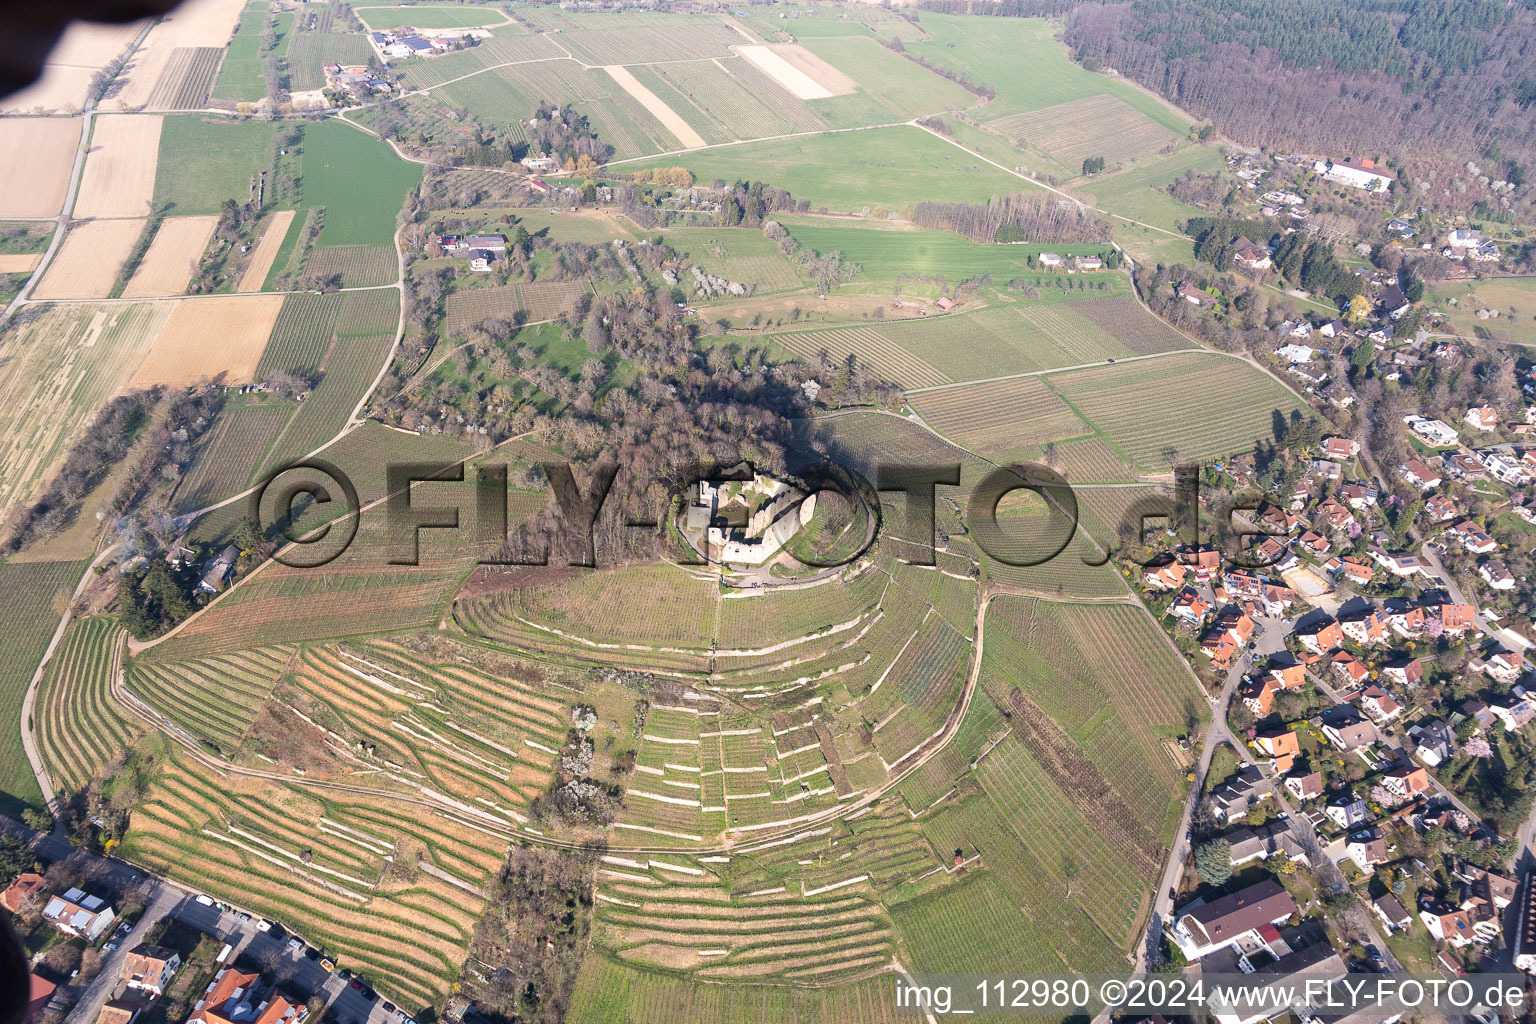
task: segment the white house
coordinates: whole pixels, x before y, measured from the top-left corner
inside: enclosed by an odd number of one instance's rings
[[[1292,342],[1285,345],[1275,350],[1275,355],[1280,359],[1288,363],[1298,363],[1311,362],[1317,351],[1309,346]]]
[[[1421,439],[1432,446],[1441,447],[1450,446],[1459,443],[1459,436],[1455,430],[1443,421],[1415,416],[1407,416],[1404,421],[1411,431]]]
[[[1169,933],[1187,958],[1192,961],[1233,945],[1252,947],[1261,943],[1260,929],[1285,921],[1298,911],[1298,906],[1278,881],[1268,878],[1253,885],[1210,902],[1199,900],[1178,911]]]
[[[1374,192],[1384,192],[1391,187],[1395,179],[1394,175],[1381,169],[1371,159],[1363,158],[1357,162],[1346,160],[1341,161],[1319,160],[1314,163],[1314,170],[1329,180]]]
[[[1483,431],[1492,431],[1497,429],[1498,423],[1497,411],[1490,407],[1470,407],[1464,417],[1464,422],[1475,429]]]

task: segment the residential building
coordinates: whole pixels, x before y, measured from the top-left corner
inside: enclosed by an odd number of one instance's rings
[[[1238,268],[1250,271],[1257,271],[1267,269],[1273,266],[1271,254],[1267,248],[1254,243],[1245,237],[1241,237],[1234,242],[1233,262]]]
[[[1383,677],[1399,685],[1410,688],[1419,685],[1423,678],[1423,664],[1421,659],[1407,655],[1403,655],[1384,665],[1381,670]],[[1362,705],[1373,718],[1377,717],[1362,697]],[[1402,707],[1398,706],[1397,713],[1401,712]]]
[[[1528,873],[1524,885],[1512,954],[1512,965],[1525,973],[1536,973],[1536,883],[1533,883],[1533,873]]]
[[[1203,624],[1209,609],[1209,604],[1198,592],[1191,588],[1184,588],[1170,606],[1169,613],[1178,619],[1186,621],[1197,627]]]
[[[1186,547],[1177,552],[1178,561],[1189,567],[1198,582],[1207,582],[1219,569],[1221,560],[1219,551],[1210,547],[1201,546],[1192,548]]]
[[[1330,655],[1328,661],[1333,671],[1342,681],[1346,688],[1363,685],[1369,678],[1369,669],[1361,660],[1345,650],[1337,650]]]
[[[1488,554],[1498,550],[1499,546],[1483,528],[1470,519],[1465,519],[1447,528],[1446,535],[1457,539],[1467,551],[1474,554]]]
[[[1494,908],[1501,911],[1509,906],[1517,899],[1519,886],[1514,880],[1458,858],[1453,864],[1453,874],[1469,886],[1472,895],[1491,903]]]
[[[1249,615],[1229,607],[1221,613],[1216,622],[1201,639],[1201,650],[1217,664],[1223,666],[1229,665],[1233,657],[1246,646],[1253,634],[1255,623]]]
[[[1475,944],[1488,944],[1498,936],[1500,930],[1496,913],[1488,902],[1474,897],[1454,907],[1437,900],[1425,900],[1421,907],[1419,917],[1425,924],[1432,938],[1443,942],[1455,948],[1464,948]]]
[[[1375,899],[1372,903],[1373,911],[1384,923],[1391,933],[1411,931],[1412,916],[1395,896],[1389,893]]]
[[[182,963],[178,952],[165,947],[141,943],[127,953],[122,970],[122,978],[125,985],[131,989],[162,995]]]
[[[1509,571],[1505,563],[1499,560],[1490,560],[1481,564],[1478,570],[1479,574],[1492,590],[1512,590],[1517,582]]]
[[[1369,874],[1373,872],[1374,867],[1387,862],[1388,854],[1386,841],[1373,829],[1349,836],[1345,846],[1345,854],[1362,872]]]
[[[1163,564],[1146,568],[1143,574],[1144,583],[1147,587],[1159,590],[1169,590],[1181,587],[1184,583],[1187,571],[1184,565],[1176,561],[1170,561]]]
[[[1275,355],[1282,361],[1290,364],[1311,362],[1317,351],[1308,345],[1291,342],[1275,350]]]
[[[1407,731],[1414,744],[1413,756],[1431,768],[1436,767],[1453,757],[1458,745],[1454,730],[1444,721],[1437,718],[1414,725]]]
[[[240,550],[232,544],[226,546],[208,565],[195,587],[196,593],[207,594],[217,594],[234,573]]]
[[[1481,431],[1495,431],[1498,426],[1498,418],[1496,410],[1488,406],[1469,408],[1464,417],[1464,421],[1468,426]]]
[[[1353,514],[1333,498],[1328,498],[1318,505],[1317,513],[1329,529],[1345,532],[1350,532],[1359,525]]]
[[[1342,705],[1330,709],[1322,714],[1322,727],[1324,734],[1332,744],[1342,750],[1349,751],[1376,742],[1377,734],[1374,725],[1360,715],[1359,711],[1351,705]]]
[[[1359,692],[1355,699],[1356,704],[1376,723],[1386,723],[1403,714],[1403,707],[1392,695],[1379,686],[1373,684],[1367,686]]]
[[[1424,768],[1405,764],[1392,769],[1382,776],[1381,785],[1401,802],[1411,800],[1428,793],[1431,788],[1430,777]]]
[[[1517,732],[1536,718],[1536,702],[1533,702],[1529,694],[1522,694],[1498,698],[1488,703],[1488,710],[1504,725],[1507,732]]]
[[[1343,633],[1339,623],[1331,619],[1322,619],[1307,626],[1299,628],[1293,634],[1304,648],[1317,654],[1323,654],[1342,643]]]
[[[1328,380],[1329,375],[1326,369],[1319,363],[1308,362],[1295,364],[1290,367],[1288,372],[1300,379],[1303,383],[1313,386],[1318,386]]]
[[[1441,476],[1421,461],[1414,459],[1410,459],[1403,465],[1403,477],[1411,485],[1421,490],[1428,490],[1440,485],[1443,481]]]
[[[1345,636],[1362,647],[1374,646],[1389,641],[1387,619],[1379,610],[1373,609],[1362,616],[1343,621],[1340,625]]]
[[[1364,799],[1351,792],[1346,792],[1328,802],[1324,808],[1324,815],[1340,828],[1349,829],[1366,822],[1371,818]]]
[[[232,967],[225,967],[219,971],[196,1004],[185,1024],[296,1024],[304,1012],[303,1004],[274,987],[263,993],[260,975],[241,971]]]
[[[1246,941],[1259,944],[1258,929],[1265,925],[1274,925],[1287,920],[1299,911],[1297,905],[1281,885],[1272,878],[1209,902],[1198,901],[1177,912],[1170,934],[1188,960],[1198,959],[1218,950]]]
[[[78,888],[71,888],[63,894],[51,897],[43,909],[42,916],[60,930],[94,943],[116,919],[115,910],[101,898],[88,894]]]
[[[1445,495],[1433,495],[1426,500],[1425,511],[1433,522],[1444,522],[1462,514],[1462,510],[1458,504],[1452,497]]]
[[[1323,792],[1323,779],[1321,773],[1316,771],[1305,774],[1287,776],[1284,781],[1285,788],[1297,800],[1303,802],[1320,797]]]
[[[1298,538],[1297,543],[1301,548],[1311,555],[1319,558],[1327,556],[1331,548],[1331,543],[1327,538],[1312,530],[1307,530]]]
[[[18,914],[29,905],[42,899],[46,892],[46,885],[43,877],[33,872],[22,872],[0,895],[0,906],[13,914]]]
[[[1352,482],[1339,487],[1339,495],[1351,508],[1362,510],[1374,507],[1377,503],[1380,494],[1375,487],[1369,484]]]
[[[1210,798],[1213,813],[1219,822],[1233,821],[1244,817],[1252,807],[1273,795],[1270,782],[1266,780],[1258,768],[1251,765],[1247,768],[1241,769],[1232,777],[1212,791]]]
[[[1499,649],[1491,652],[1485,657],[1469,659],[1468,666],[1472,671],[1481,671],[1496,681],[1507,684],[1517,682],[1526,671],[1527,663],[1522,654]]]
[[[1459,444],[1459,436],[1453,428],[1438,419],[1427,419],[1416,416],[1407,416],[1405,422],[1411,431],[1423,441],[1433,447],[1444,447]]]
[[[1289,823],[1283,820],[1274,820],[1257,827],[1246,827],[1230,833],[1225,837],[1229,843],[1231,862],[1234,867],[1282,854],[1293,861],[1310,864],[1309,858],[1301,841],[1291,829]]]

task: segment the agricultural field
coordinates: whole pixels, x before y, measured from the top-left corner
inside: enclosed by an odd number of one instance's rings
[[[262,171],[270,172],[273,159],[274,129],[272,123],[255,120],[240,121],[194,114],[163,117],[152,201],[157,207],[170,204],[173,215],[217,215],[225,199],[245,203],[253,196],[254,182]]]
[[[71,120],[47,118],[9,118],[0,118],[0,206],[0,217],[43,218],[57,216],[62,209],[68,185],[70,170],[80,143],[80,127]]]
[[[836,220],[787,216],[781,220],[798,242],[821,253],[838,252],[861,266],[860,280],[891,281],[902,275],[943,276],[956,284],[966,279],[990,274],[1000,283],[1038,273],[1028,267],[1027,258],[1048,250],[1066,256],[1098,256],[1107,248],[1107,244],[1081,243],[1027,244],[976,244],[947,231],[914,229],[907,222],[887,223],[872,221],[845,227]],[[1103,271],[1083,277],[1094,286],[1120,290],[1127,285],[1122,275]],[[1030,187],[1023,182],[1016,191],[1026,191]]]
[[[1239,359],[1208,353],[1178,353],[1139,362],[1049,375],[1045,380],[1086,420],[1097,427],[1110,444],[1141,466],[1163,468],[1181,461],[1194,461],[1249,450],[1257,440],[1272,437],[1275,418],[1303,407],[1296,395],[1268,374]]]
[[[888,321],[867,326],[769,335],[776,344],[802,358],[814,358],[823,348],[836,360],[853,353],[883,376],[910,390],[931,388],[957,381],[980,381],[1145,354],[1130,346],[1162,352],[1192,346],[1126,297],[1075,302],[1005,305],[914,320]]]
[[[987,122],[985,127],[1021,145],[1039,148],[1070,172],[1090,157],[1102,157],[1112,167],[1179,142],[1181,137],[1115,95],[1101,94]]]
[[[334,278],[340,281],[340,287],[375,287],[392,283],[397,279],[399,271],[395,252],[391,248],[375,245],[337,245],[311,249],[305,264],[305,272],[323,280]]]
[[[1090,430],[1069,407],[1038,378],[1021,378],[1013,380],[926,392],[912,399],[915,408],[933,428],[964,448],[999,462],[1023,461],[1027,453],[1048,441],[1082,435]]]
[[[0,641],[0,809],[14,818],[25,805],[42,808],[41,794],[22,746],[20,716],[24,694],[66,608],[71,593],[87,566],[85,561],[0,563],[0,606],[8,609],[8,627]]]
[[[463,5],[435,6],[427,4],[415,4],[408,6],[358,6],[354,8],[360,20],[372,30],[394,29],[408,26],[423,29],[434,29],[506,26],[509,20],[498,10],[488,6],[481,8],[467,8]]]
[[[808,108],[744,58],[732,56],[714,61],[654,65],[630,69],[637,80],[654,93],[695,132],[701,141],[695,145],[819,130],[824,125]]]
[[[569,309],[573,299],[589,289],[583,281],[550,281],[470,289],[456,293],[447,299],[444,328],[449,336],[461,337],[481,321],[491,318],[511,319],[518,311],[525,311],[529,322],[536,323],[555,319],[562,311]]]
[[[195,110],[207,105],[224,52],[220,47],[179,47],[171,50],[169,58],[146,101],[147,108],[154,110]]]
[[[162,127],[161,117],[153,115],[124,115],[100,118],[95,125],[73,214],[77,218],[116,217],[141,217],[149,215],[153,196]]]
[[[498,65],[525,62],[569,59],[552,38],[541,35],[497,36],[483,40],[477,45],[428,60],[412,61],[397,65],[402,80],[411,89],[426,90]]]
[[[65,299],[106,298],[111,294],[121,267],[129,257],[145,228],[145,220],[86,221],[78,223],[67,232],[63,243],[32,293],[35,299]]]
[[[983,100],[960,85],[938,75],[887,49],[872,37],[819,37],[802,40],[803,48],[858,84],[858,91],[850,96],[808,99],[811,108],[822,113],[833,127],[848,127],[854,124],[885,123],[930,114],[941,114],[948,109],[965,109],[982,106]]]
[[[217,218],[212,216],[167,218],[161,222],[141,263],[121,293],[126,298],[167,296],[183,294],[199,266],[217,225]]]
[[[989,197],[1019,191],[1027,186],[1018,177],[988,164],[917,127],[900,125],[866,131],[816,135],[721,148],[622,164],[625,169],[654,166],[685,166],[699,180],[765,179],[818,207],[838,212],[858,212],[869,206],[893,210],[941,194],[954,201],[985,202]]]
[[[262,290],[276,260],[285,243],[288,232],[295,219],[295,211],[286,210],[273,213],[260,225],[258,237],[235,291],[252,292]]]
[[[292,91],[318,90],[325,86],[324,65],[334,62],[344,66],[365,65],[374,52],[366,35],[355,33],[317,32],[305,32],[299,31],[290,37],[287,55]]]
[[[1102,94],[1113,96],[1180,136],[1188,132],[1191,120],[1162,101],[1130,85],[1087,70],[1073,62],[1056,37],[1057,27],[1045,19],[1012,18],[995,23],[988,19],[925,13],[920,22],[929,38],[904,44],[910,52],[995,88],[998,96],[978,113],[983,120],[993,120]]]
[[[587,14],[529,7],[518,12],[520,19],[545,32],[558,32],[561,42],[576,58],[589,65],[640,64],[668,60],[684,60],[731,56],[730,46],[744,42],[742,36],[719,20],[679,14],[652,13],[618,16],[609,13]]]
[[[1083,180],[1073,187],[1074,191],[1104,211],[1151,225],[1169,232],[1179,232],[1181,224],[1191,216],[1203,216],[1205,212],[1178,202],[1161,189],[1187,173],[1210,174],[1219,172],[1224,166],[1220,151],[1210,146],[1187,146],[1168,156],[1147,160],[1128,170]]]
[[[159,385],[183,387],[221,377],[230,384],[251,383],[261,355],[283,303],[281,295],[254,296],[210,296],[178,300],[152,346],[130,378],[130,386],[141,388]]]
[[[65,797],[78,792],[116,758],[130,750],[143,731],[142,723],[123,712],[110,692],[114,670],[119,663],[123,633],[111,618],[97,617],[73,621],[46,672],[38,692],[34,715],[34,730],[44,764],[55,789]]]
[[[174,498],[174,507],[178,513],[184,513],[213,503],[240,492],[252,483],[256,469],[263,464],[269,447],[293,415],[292,403],[261,396],[266,401],[259,403],[237,404],[232,401],[222,410],[213,428],[201,442],[191,467],[179,482]]]
[[[383,246],[393,248],[396,215],[403,205],[406,192],[420,183],[421,166],[399,160],[385,143],[351,126],[330,120],[305,126],[299,162],[303,208],[325,207],[324,226],[316,240],[316,246]],[[358,174],[359,167],[368,167],[367,175]]]
[[[754,286],[758,294],[805,287],[806,280],[799,268],[782,256],[774,243],[757,231],[735,231],[712,228],[672,228],[662,233],[663,241],[706,272],[729,280]]]
[[[7,516],[16,503],[34,499],[72,442],[101,405],[124,387],[172,313],[167,302],[54,305],[12,322],[0,338],[0,388],[10,399],[0,411],[0,434],[6,441],[0,452],[0,508]]]
[[[269,4],[258,0],[247,5],[242,13],[233,39],[229,45],[212,92],[212,99],[233,102],[254,102],[262,100],[267,94],[263,73],[263,33],[273,15]],[[277,14],[278,47],[292,30],[293,14]]]

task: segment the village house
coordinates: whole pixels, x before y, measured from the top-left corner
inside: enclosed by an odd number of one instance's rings
[[[1240,770],[1232,777],[1212,791],[1210,798],[1212,811],[1218,822],[1234,821],[1244,817],[1254,805],[1272,796],[1271,784],[1255,766],[1250,766]]]
[[[275,988],[259,995],[262,986],[260,975],[241,971],[232,967],[222,968],[205,990],[185,1024],[294,1024],[304,1011],[303,1005]]]
[[[1343,467],[1337,462],[1318,459],[1312,461],[1308,468],[1308,475],[1314,477],[1323,482],[1336,482],[1342,480],[1343,474]]]
[[[1493,478],[1507,485],[1517,485],[1526,481],[1528,476],[1527,465],[1511,451],[1508,447],[1487,449],[1477,453],[1476,458]]]
[[[1104,265],[1102,259],[1096,256],[1077,256],[1074,260],[1075,270],[1088,272],[1100,270]]]
[[[1357,521],[1351,512],[1333,498],[1328,498],[1318,505],[1316,512],[1329,529],[1341,531],[1348,531],[1352,528],[1359,527]]]
[[[1343,337],[1348,334],[1348,327],[1342,319],[1336,318],[1318,327],[1318,333],[1324,337],[1330,338]]]
[[[1275,355],[1282,361],[1288,364],[1304,363],[1311,362],[1316,354],[1316,350],[1308,345],[1291,342],[1275,350]]]
[[[1340,625],[1345,636],[1360,646],[1365,647],[1386,643],[1389,639],[1386,617],[1379,610],[1373,609],[1362,616],[1341,621]]]
[[[1522,693],[1494,699],[1488,703],[1488,710],[1498,721],[1502,722],[1507,732],[1517,732],[1536,718],[1536,702],[1533,702],[1529,694]]]
[[[1261,941],[1258,930],[1265,925],[1276,925],[1288,919],[1300,909],[1278,880],[1268,879],[1210,902],[1200,900],[1186,906],[1177,913],[1169,934],[1188,960],[1192,961],[1234,945],[1257,946]]]
[[[1209,611],[1209,603],[1193,588],[1184,588],[1170,607],[1168,612],[1177,619],[1186,621],[1197,627],[1203,623]]]
[[[1285,787],[1297,801],[1303,802],[1318,798],[1323,794],[1323,778],[1320,772],[1313,771],[1305,774],[1287,776],[1284,781]]]
[[[1463,604],[1444,604],[1439,607],[1439,617],[1442,632],[1458,636],[1475,628],[1475,610],[1471,605]]]
[[[1469,408],[1464,417],[1464,422],[1472,428],[1482,431],[1493,431],[1497,429],[1498,419],[1496,410],[1488,406]]]
[[[1431,790],[1430,778],[1426,770],[1422,767],[1407,765],[1401,765],[1385,773],[1381,779],[1382,786],[1402,803],[1426,794]]]
[[[1411,306],[1401,288],[1395,284],[1382,289],[1377,297],[1378,309],[1383,317],[1394,322],[1400,319],[1409,312]]]
[[[1143,574],[1144,584],[1150,588],[1160,590],[1170,590],[1183,585],[1187,574],[1185,566],[1179,562],[1170,560],[1166,563],[1145,569]]]
[[[1363,510],[1376,506],[1380,494],[1375,487],[1362,483],[1348,483],[1340,487],[1339,495],[1351,507],[1358,510]]]
[[[1364,799],[1353,793],[1347,791],[1330,800],[1323,809],[1324,815],[1338,827],[1344,829],[1349,829],[1369,821],[1370,815]]]
[[[1326,458],[1334,460],[1346,461],[1355,457],[1360,452],[1360,444],[1353,439],[1337,437],[1327,437],[1321,443],[1320,453]]]
[[[1287,371],[1304,383],[1313,386],[1322,385],[1329,377],[1328,371],[1319,363],[1307,362],[1292,365]]]
[[[1300,537],[1297,542],[1300,547],[1312,556],[1319,558],[1327,556],[1331,548],[1331,542],[1325,537],[1312,530],[1307,530]]]
[[[1441,476],[1422,462],[1416,459],[1410,459],[1403,466],[1403,478],[1411,485],[1421,490],[1428,490],[1438,486],[1443,482]]]
[[[46,886],[43,876],[30,871],[21,873],[0,895],[0,906],[13,914],[19,914],[27,907],[42,899],[46,894]]]
[[[1357,397],[1352,387],[1346,382],[1342,380],[1337,380],[1324,387],[1319,393],[1320,397],[1336,408],[1345,409],[1356,403]]]
[[[1273,266],[1271,253],[1266,247],[1256,244],[1245,237],[1239,237],[1234,244],[1233,261],[1238,268],[1252,272],[1268,269]]]
[[[1225,836],[1229,844],[1231,865],[1235,867],[1257,861],[1264,861],[1276,855],[1283,855],[1292,861],[1310,865],[1310,860],[1302,843],[1285,820],[1274,820],[1257,827],[1244,827]]]
[[[1353,862],[1365,875],[1374,872],[1374,867],[1387,862],[1388,854],[1386,841],[1373,829],[1348,836],[1345,848],[1346,857]]]
[[[1433,522],[1445,522],[1462,514],[1461,506],[1452,497],[1445,495],[1433,495],[1425,501],[1425,512]]]
[[[1432,938],[1456,948],[1464,948],[1475,944],[1488,944],[1498,937],[1500,928],[1491,904],[1474,896],[1457,907],[1432,899],[1425,899],[1419,915]]]
[[[61,931],[93,942],[100,937],[116,918],[115,911],[104,899],[88,894],[76,887],[71,888],[61,895],[54,895],[43,908],[42,916]]]
[[[1436,767],[1453,757],[1458,745],[1454,730],[1444,720],[1435,719],[1416,724],[1407,731],[1414,745],[1413,756],[1431,768]]]
[[[1470,519],[1464,519],[1446,528],[1446,535],[1455,539],[1469,552],[1475,554],[1488,554],[1498,550],[1499,546],[1483,528]]]
[[[1336,650],[1328,659],[1333,672],[1338,676],[1346,688],[1360,686],[1369,679],[1369,670],[1363,661],[1344,650]]]
[[[217,594],[233,575],[240,551],[234,544],[226,546],[215,558],[208,563],[195,588],[198,594]]]
[[[1191,569],[1197,581],[1208,582],[1219,569],[1221,560],[1219,551],[1209,546],[1191,547],[1186,546],[1177,552],[1178,560]]]
[[[1290,338],[1305,340],[1311,337],[1313,330],[1311,323],[1306,320],[1286,320],[1276,329],[1283,335]]]
[[[1395,896],[1388,893],[1372,901],[1372,908],[1376,915],[1392,933],[1411,931],[1412,916]]]
[[[1299,517],[1293,513],[1274,504],[1267,504],[1258,510],[1258,524],[1270,534],[1275,535],[1285,535],[1296,531],[1302,525]]]
[[[1280,729],[1258,734],[1253,741],[1255,748],[1269,758],[1273,759],[1289,756],[1295,758],[1301,754],[1297,733],[1288,729]]]
[[[1514,589],[1516,582],[1515,577],[1509,571],[1505,563],[1499,560],[1490,560],[1482,563],[1478,569],[1479,574],[1491,589],[1505,591]]]
[[[1361,158],[1357,161],[1345,160],[1336,161],[1324,159],[1314,162],[1314,171],[1331,181],[1373,192],[1385,193],[1395,181],[1395,175],[1377,166],[1370,158]]]
[[[1371,583],[1374,577],[1374,571],[1368,564],[1347,557],[1339,559],[1339,567],[1338,574],[1354,584],[1365,585]]]
[[[1381,670],[1383,677],[1399,685],[1411,688],[1420,684],[1423,679],[1423,664],[1420,658],[1404,655],[1384,665]],[[1371,715],[1371,709],[1367,707],[1367,713]]]
[[[1410,431],[1431,447],[1445,447],[1459,444],[1459,436],[1453,428],[1438,419],[1428,419],[1411,415],[1404,418]]]
[[[1304,648],[1316,654],[1323,654],[1340,644],[1343,639],[1343,633],[1339,623],[1331,619],[1322,619],[1308,626],[1300,628],[1293,634]]]
[[[1469,887],[1471,894],[1488,902],[1497,910],[1501,911],[1510,906],[1518,896],[1519,885],[1514,880],[1494,873],[1485,868],[1470,863],[1458,857],[1453,863],[1452,874]]]
[[[1368,717],[1379,724],[1384,724],[1401,715],[1405,709],[1391,694],[1377,685],[1372,684],[1360,691],[1355,702]]]
[[[122,980],[128,988],[151,993],[157,996],[162,995],[181,965],[181,958],[176,951],[160,946],[141,943],[127,953],[122,969]]]
[[[1501,649],[1497,649],[1484,657],[1475,657],[1469,660],[1468,667],[1471,671],[1481,671],[1497,682],[1511,684],[1519,680],[1526,670],[1527,663],[1522,654]]]
[[[1330,709],[1322,714],[1322,729],[1324,734],[1333,745],[1343,751],[1350,751],[1377,742],[1377,733],[1374,725],[1362,717],[1358,710],[1351,705],[1342,705]]]
[[[1229,608],[1221,613],[1217,621],[1201,639],[1201,650],[1220,667],[1226,667],[1234,656],[1246,646],[1253,634],[1255,624],[1252,618],[1238,610]]]

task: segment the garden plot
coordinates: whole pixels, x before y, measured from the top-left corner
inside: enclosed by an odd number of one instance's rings
[[[73,216],[79,218],[142,217],[151,212],[162,122],[158,115],[124,115],[96,118]]]
[[[72,120],[52,118],[2,118],[0,122],[0,217],[41,218],[58,216],[63,206],[72,166],[80,140],[80,125]]]
[[[162,221],[140,265],[121,293],[126,298],[179,295],[183,293],[197,270],[219,220],[213,216],[168,218]]]

